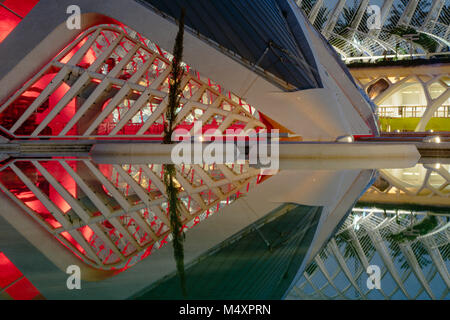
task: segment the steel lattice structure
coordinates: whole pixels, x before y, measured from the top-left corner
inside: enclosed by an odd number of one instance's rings
[[[53,160],[15,160],[2,167],[0,171],[0,188],[43,227],[88,265],[103,270],[126,269],[149,255],[153,249],[159,248],[172,239],[168,219],[168,210],[165,186],[163,180],[163,166],[154,164],[146,165],[98,165],[87,159],[69,160],[65,159]],[[188,165],[176,166],[177,172],[176,178],[178,187],[182,216],[183,230],[187,230],[234,201],[244,194],[259,181],[259,170],[251,168],[247,165]]]
[[[429,216],[425,213],[401,212],[397,214],[386,213],[382,210],[376,209],[354,209],[336,234],[307,267],[302,277],[291,292],[289,298],[298,299],[433,299],[449,299],[450,278],[448,270],[450,261],[450,224],[447,217]],[[378,265],[381,270],[381,290],[369,289],[366,283],[368,276],[366,272],[369,265]],[[424,235],[411,233],[411,226],[416,225],[425,219],[434,219],[435,227]],[[407,239],[403,241],[394,240],[392,236],[401,234]]]
[[[12,136],[16,137],[101,138],[130,137],[161,138],[163,134],[164,118],[168,102],[169,80],[171,69],[171,55],[129,28],[112,25],[100,25],[87,30],[60,53],[0,107],[0,120],[2,129]],[[245,130],[266,128],[259,118],[259,113],[239,97],[223,90],[221,86],[200,75],[185,65],[185,72],[181,85],[183,89],[181,101],[182,106],[177,112],[177,127],[189,130],[193,133],[194,122],[201,121],[204,130],[217,129],[222,133],[228,129]]]
[[[371,60],[388,55],[396,55],[399,51],[401,55],[407,56],[410,52],[410,42],[403,38],[403,34],[408,34],[412,32],[418,33],[421,37],[420,41],[414,42],[414,54],[425,56],[431,54],[447,52],[450,42],[450,0],[425,1],[413,0],[384,0],[380,11],[381,15],[380,19],[381,29],[373,29],[368,27],[367,21],[371,15],[367,9],[371,4],[371,0],[358,0],[352,1],[340,0],[334,1],[312,0],[296,0],[297,4],[303,11],[310,21],[328,40],[347,62],[354,60]]]

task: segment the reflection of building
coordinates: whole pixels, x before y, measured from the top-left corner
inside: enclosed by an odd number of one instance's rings
[[[319,254],[315,256],[288,298],[315,299],[450,299],[450,279],[448,271],[450,267],[450,231],[449,217],[429,214],[415,214],[403,212],[396,214],[385,214],[383,210],[371,209],[355,209],[336,234]],[[368,290],[367,283],[368,275],[366,271],[369,265],[378,265],[381,270],[381,290]]]
[[[433,164],[418,164],[414,167],[403,169],[380,169],[376,180],[361,197],[359,202],[334,236],[309,263],[300,279],[288,297],[290,299],[450,299],[450,225],[448,212],[449,204],[449,165],[435,163]],[[381,269],[381,290],[368,290],[367,283],[368,275],[366,271],[369,265],[378,265]]]
[[[306,257],[320,219],[322,208],[288,204],[277,209],[252,225],[244,229],[237,235],[220,244],[186,268],[186,284],[187,298],[192,299],[279,299],[283,298]],[[180,289],[179,278],[176,274],[159,281],[134,296],[138,299],[183,299]]]
[[[39,1],[40,0],[3,0],[0,5],[0,42],[2,42],[9,34],[20,22]]]
[[[378,178],[372,187],[362,196],[360,200],[365,203],[379,205],[401,205],[439,207],[446,208],[450,207],[450,172],[449,165],[436,163],[434,164],[419,164],[412,168],[402,169],[386,169],[380,170]]]
[[[75,257],[79,257],[85,264],[100,270],[123,270],[150,255],[154,249],[160,248],[171,239],[169,227],[165,186],[162,180],[163,170],[162,165],[96,165],[90,160],[23,161],[17,160],[1,168],[0,175],[0,188],[48,232],[73,252],[73,263],[79,263]],[[259,181],[258,170],[250,168],[246,165],[232,165],[199,166],[199,165],[177,167],[177,182],[181,188],[180,197],[183,216],[182,222],[187,230],[243,195]],[[58,260],[58,252],[54,252],[51,258],[58,265],[65,265]],[[13,216],[9,216],[13,224],[17,222]]]
[[[11,239],[20,250],[13,252],[14,258],[21,260],[20,267],[46,298],[73,296],[65,287],[65,281],[58,282],[68,265],[76,264],[81,267],[83,280],[100,281],[106,277],[111,277],[99,287],[98,282],[83,283],[83,296],[88,297],[128,297],[136,294],[150,285],[172,274],[174,266],[171,246],[166,244],[171,240],[167,225],[165,189],[160,179],[161,165],[97,165],[87,159],[65,160],[15,160],[4,166],[0,174],[1,188],[14,202],[2,196],[3,209],[0,227],[6,238],[0,245],[8,251]],[[211,255],[211,249],[223,248],[225,253],[231,251],[233,256],[251,259],[246,266],[258,268],[264,274],[276,274],[283,278],[283,270],[289,269],[289,275],[275,293],[269,288],[254,291],[255,297],[283,297],[310,256],[315,255],[367,185],[372,176],[372,170],[321,171],[287,170],[270,177],[257,175],[259,171],[245,166],[229,165],[208,167],[179,167],[176,180],[179,185],[184,224],[187,232],[185,257],[187,265],[194,265]],[[258,245],[259,253],[246,250],[255,237],[263,240]],[[324,198],[323,193],[332,191],[336,196]],[[25,263],[30,259],[37,262],[32,268]],[[283,267],[277,268],[280,257],[284,257]],[[220,249],[213,260],[220,259],[223,253]],[[229,259],[232,269],[234,259]],[[256,284],[250,281],[249,286]]]
[[[19,300],[23,300],[42,299],[43,298],[39,291],[36,288],[24,275],[4,253],[0,252],[0,269],[1,273],[0,282],[0,300],[7,299]]]

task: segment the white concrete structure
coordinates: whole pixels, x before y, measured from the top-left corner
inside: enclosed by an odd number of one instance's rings
[[[170,240],[162,166],[140,158],[136,162],[136,155],[153,156],[158,148],[152,143],[137,144],[135,140],[161,139],[170,81],[171,51],[178,28],[174,16],[160,8],[165,4],[155,1],[109,0],[107,7],[103,1],[42,0],[0,45],[0,129],[9,139],[1,147],[14,149],[16,158],[0,167],[1,198],[6,210],[0,212],[5,223],[2,227],[18,241],[17,245],[39,261],[34,270],[21,259],[21,270],[47,298],[126,298],[176,270],[171,247],[164,244]],[[189,230],[185,246],[185,263],[190,263],[241,230],[288,203],[323,207],[322,215],[307,256],[314,257],[373,177],[373,169],[386,165],[382,158],[389,153],[389,164],[395,167],[414,166],[419,156],[414,146],[351,144],[334,142],[341,137],[373,136],[379,134],[372,105],[356,85],[345,68],[320,34],[305,19],[293,0],[274,0],[280,5],[264,9],[276,16],[267,20],[280,32],[278,40],[261,36],[256,59],[248,60],[244,49],[236,45],[236,52],[221,43],[193,28],[194,21],[187,19],[184,41],[183,65],[186,71],[182,79],[183,93],[177,119],[179,126],[191,131],[197,121],[223,132],[230,128],[253,129],[276,128],[303,141],[316,144],[283,145],[281,159],[286,166],[275,175],[269,176],[246,164],[177,166],[176,178],[182,204],[183,222]],[[50,153],[44,158],[20,159],[20,152],[28,139],[42,141],[47,144],[93,142],[92,157],[62,158]],[[68,291],[62,278],[67,265],[80,264],[84,281],[82,294]],[[81,30],[66,29],[66,7],[74,4],[81,6]],[[332,29],[340,10],[336,9],[328,28]],[[99,144],[100,139],[111,140],[117,144]],[[338,164],[330,167],[330,157]],[[296,279],[302,275],[306,259]],[[263,32],[252,35],[256,40]],[[216,27],[218,20],[207,29]]]
[[[368,94],[378,107],[377,112],[379,117],[404,118],[421,118],[415,129],[416,133],[425,131],[429,122],[432,117],[439,117],[446,118],[450,117],[449,109],[450,105],[450,64],[429,64],[413,66],[386,66],[372,67],[352,68],[351,71],[355,79]]]
[[[418,164],[412,168],[402,169],[388,169],[380,170],[380,176],[373,186],[362,196],[361,201],[368,203],[379,204],[410,204],[436,206],[445,208],[450,206],[450,170],[448,164],[434,163],[436,164]]]

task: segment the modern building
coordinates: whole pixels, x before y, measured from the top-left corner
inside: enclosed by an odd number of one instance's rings
[[[345,1],[300,0],[296,2],[311,22],[325,37],[349,66],[352,74],[357,82],[366,92],[378,107],[377,113],[380,120],[380,130],[388,132],[401,131],[448,131],[449,125],[448,109],[450,102],[448,59],[450,39],[450,3],[446,1],[393,0],[383,1],[371,1],[367,0]],[[420,58],[411,63],[410,57]]]
[[[279,167],[268,171],[246,159],[242,162],[176,164],[174,181],[179,197],[180,218],[186,238],[184,248],[188,292],[192,298],[272,298],[283,299],[297,292],[309,264],[321,254],[348,216],[359,199],[376,180],[378,168],[384,178],[389,170],[416,166],[420,156],[414,144],[370,142],[381,137],[376,106],[396,98],[417,79],[421,79],[427,102],[419,128],[425,128],[433,113],[446,108],[449,90],[447,67],[425,66],[426,70],[412,69],[394,76],[381,67],[379,75],[362,68],[348,69],[345,63],[357,58],[370,62],[378,58],[380,47],[358,56],[350,40],[342,48],[334,39],[350,36],[335,32],[348,1],[337,1],[330,17],[320,28],[315,24],[330,4],[288,0],[210,1],[109,0],[105,1],[69,0],[1,2],[0,13],[5,20],[0,46],[0,134],[0,250],[9,260],[1,268],[13,264],[37,290],[35,297],[52,299],[121,298],[181,298],[173,254],[165,166],[171,160],[172,145],[163,145],[172,82],[173,50],[181,13],[185,9],[180,105],[176,110],[176,126],[205,145],[204,132],[211,129],[238,143],[240,137],[263,137],[272,130],[279,130],[279,139],[271,138],[269,145],[277,145]],[[421,30],[440,43],[434,52],[445,56],[447,35],[438,34],[446,4],[432,7],[426,20],[435,27]],[[80,266],[83,291],[68,290],[66,269],[72,265]],[[352,29],[361,27],[368,1],[361,1],[356,14]],[[244,279],[234,277],[242,270],[258,270]],[[364,31],[367,39],[381,39],[386,30],[376,34]],[[382,12],[398,8],[386,0]],[[405,11],[408,16],[420,6],[409,5]],[[15,283],[10,281],[0,290],[7,292]],[[239,279],[244,291],[230,285]],[[430,54],[417,48],[413,55]],[[394,106],[403,111],[403,100]],[[264,277],[268,281],[263,285],[257,280]],[[219,265],[222,272],[212,272]],[[402,19],[409,26],[412,20]],[[441,263],[439,273],[444,278]]]

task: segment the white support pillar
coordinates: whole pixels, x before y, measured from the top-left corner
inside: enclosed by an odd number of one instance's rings
[[[380,24],[381,22],[381,27],[383,27],[391,10],[394,3],[394,0],[385,0],[381,9],[381,19]],[[378,38],[379,32],[380,34],[380,29],[374,29],[369,31],[369,34],[373,36],[374,38]]]
[[[350,226],[347,230],[349,233],[356,250],[359,258],[365,270],[370,266],[369,261],[365,253],[353,228],[353,226]],[[388,298],[383,289],[384,288],[380,288],[379,292],[380,291],[382,295],[386,298]]]
[[[442,256],[439,251],[434,245],[430,247],[429,241],[435,242],[431,239],[425,241],[421,241],[424,243],[425,247],[430,255],[431,258],[442,279],[443,279],[447,287],[450,288],[450,278],[448,270],[445,262],[442,257]]]
[[[317,0],[317,1],[313,7],[310,13],[308,18],[312,25],[315,21],[320,10],[320,9],[323,5],[323,0]]]
[[[432,104],[428,105],[416,128],[415,127],[415,132],[420,132],[425,131],[426,127],[428,123],[431,119],[438,108],[442,106],[450,97],[450,88],[447,88],[439,97],[434,100],[432,100]]]
[[[367,10],[368,5],[370,4],[370,0],[362,0],[354,18],[351,25],[351,29],[357,30],[361,22],[363,17]]]
[[[437,20],[445,3],[445,0],[435,0],[432,2],[432,6],[426,17],[424,22],[420,29],[432,33],[433,30]]]
[[[324,27],[322,32],[324,36],[328,39],[330,35],[330,34],[333,30],[346,3],[346,0],[339,0],[335,7],[334,8],[330,17],[327,21]]]
[[[412,249],[410,243],[405,244],[401,243],[399,245],[400,249],[406,258],[410,267],[411,267],[415,275],[419,281],[422,286],[425,290],[431,299],[435,300],[436,299],[427,281]]]
[[[319,269],[322,273],[328,282],[336,291],[341,298],[346,299],[347,299],[342,293],[336,286],[333,281],[324,264],[324,263],[320,257],[320,255],[317,255],[314,260],[317,265]],[[305,272],[305,277],[306,279],[307,275]],[[321,293],[320,288],[318,291]]]
[[[345,259],[340,252],[336,242],[334,238],[333,237],[329,244],[329,248],[330,248],[338,263],[341,269],[351,284],[359,294],[360,295],[362,299],[367,300],[367,299],[366,295],[365,295],[357,284],[355,279],[353,277],[345,261]]]
[[[419,0],[409,0],[409,1],[397,24],[398,25],[403,25],[408,26],[410,23],[416,9],[419,2]]]
[[[384,263],[391,275],[394,280],[405,296],[409,299],[411,298],[405,287],[401,278],[395,266],[383,240],[378,230],[367,230],[367,234],[368,234],[373,244]]]

